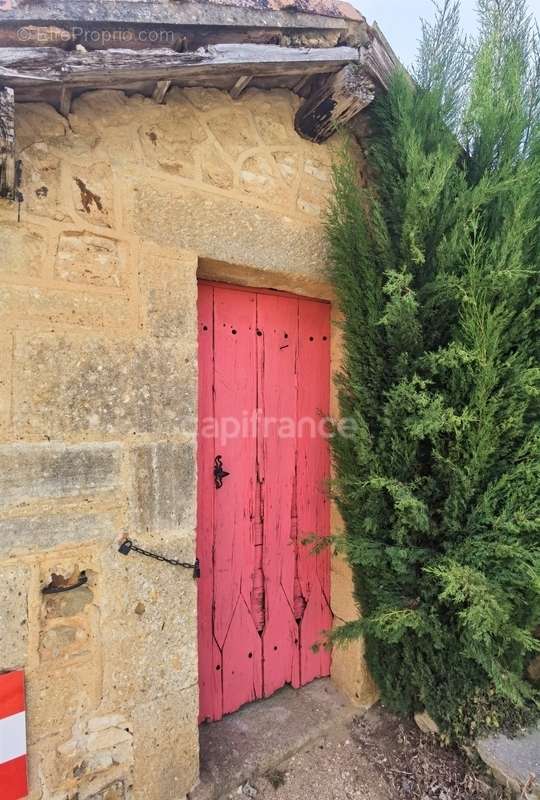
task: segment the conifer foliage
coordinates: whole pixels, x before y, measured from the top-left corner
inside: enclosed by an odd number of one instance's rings
[[[341,415],[355,420],[355,435],[335,435],[336,496],[345,525],[344,546],[354,574],[361,618],[338,629],[336,638],[346,640],[364,634],[368,663],[387,705],[406,713],[426,709],[449,739],[462,739],[538,712],[539,694],[526,679],[526,666],[540,648],[533,629],[540,624],[538,270],[540,263],[540,66],[537,31],[524,0],[479,0],[480,34],[474,42],[459,38],[459,4],[447,0],[438,10],[434,24],[424,23],[417,70],[412,80],[405,72],[396,73],[388,93],[377,102],[366,156],[372,173],[369,189],[360,187],[353,158],[344,151],[334,167],[334,197],[326,227],[334,282],[342,310],[345,363],[340,379]]]

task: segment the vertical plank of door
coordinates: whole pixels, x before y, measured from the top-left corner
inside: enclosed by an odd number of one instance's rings
[[[313,554],[311,545],[302,545],[302,540],[311,535],[324,536],[329,535],[329,503],[327,495],[327,484],[330,474],[330,459],[328,442],[322,432],[322,419],[329,414],[330,372],[330,307],[326,304],[299,299],[298,402],[297,504],[298,576],[300,587],[306,605],[300,625],[300,668],[302,685],[319,676],[329,675],[330,669],[330,653],[323,647],[316,648],[323,638],[323,632],[331,628],[332,616],[329,604],[329,551],[325,547],[319,555]]]
[[[257,298],[257,326],[261,335],[257,337],[258,351],[258,405],[262,413],[259,419],[258,439],[259,445],[259,474],[261,482],[261,503],[263,511],[263,543],[262,568],[264,576],[265,624],[262,638],[263,652],[264,695],[268,696],[286,683],[299,684],[299,637],[298,626],[293,613],[296,542],[291,539],[291,524],[296,453],[295,423],[297,404],[297,379],[298,301],[294,298],[260,294]]]
[[[224,469],[231,473],[214,495],[214,635],[223,652],[223,713],[229,713],[244,703],[262,696],[262,646],[250,611],[255,559],[254,525],[256,475],[256,441],[244,428],[256,408],[257,388],[256,365],[256,297],[254,293],[215,287],[214,292],[214,410],[217,423],[220,428],[216,455],[222,455]]]
[[[213,287],[201,283],[198,296],[198,349],[199,376],[198,391],[198,470],[197,493],[197,556],[201,565],[201,574],[198,580],[198,647],[199,669],[199,721],[216,720],[222,717],[222,662],[221,653],[214,638],[212,621],[213,593],[214,492],[213,477],[214,442],[212,426],[213,412],[213,372]]]

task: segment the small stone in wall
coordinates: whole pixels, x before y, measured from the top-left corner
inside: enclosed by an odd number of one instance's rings
[[[240,172],[240,182],[242,189],[246,192],[266,195],[273,194],[277,191],[276,181],[274,177],[272,167],[269,161],[264,156],[256,155],[246,159],[242,165]]]
[[[304,163],[304,171],[316,179],[322,182],[328,182],[330,179],[330,173],[328,167],[321,162],[316,160],[306,159]]]
[[[222,189],[232,189],[234,178],[232,169],[224,158],[219,154],[215,148],[202,151],[201,157],[202,177],[204,182]]]
[[[282,178],[287,184],[291,184],[296,180],[298,173],[298,155],[292,151],[278,151],[273,152],[273,158]]]
[[[283,119],[276,115],[275,109],[267,113],[254,114],[255,124],[263,143],[273,145],[286,144],[292,137],[292,121]]]
[[[2,257],[0,261],[0,278],[15,278],[19,277],[34,278],[41,277],[46,260],[46,244],[40,228],[35,230],[15,224],[5,223],[0,223],[0,238],[2,242]]]
[[[51,628],[42,634],[40,642],[40,652],[41,658],[46,660],[69,656],[80,649],[87,642],[87,633],[80,626],[59,625]]]
[[[115,782],[104,788],[97,794],[95,794],[87,798],[87,800],[124,800],[125,796],[125,792],[124,783],[121,781],[115,781]]]
[[[48,618],[71,617],[75,616],[81,613],[85,608],[89,604],[93,601],[93,594],[91,590],[88,586],[83,586],[68,592],[55,594],[46,596],[45,607],[45,616]]]
[[[250,116],[244,112],[237,111],[225,111],[207,120],[207,124],[210,130],[226,153],[236,159],[242,152],[259,144],[255,131],[252,125]]]
[[[47,144],[43,142],[37,142],[36,144],[26,149],[21,158],[21,190],[25,211],[59,220],[65,219],[66,213],[59,207],[60,187],[60,159],[51,153]]]

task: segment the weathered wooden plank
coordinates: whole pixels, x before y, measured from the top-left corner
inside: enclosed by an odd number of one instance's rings
[[[296,560],[296,543],[291,537],[291,523],[296,464],[297,357],[298,337],[298,299],[279,295],[258,294],[257,299],[257,328],[262,335],[257,337],[259,354],[258,387],[259,408],[262,412],[259,421],[259,472],[262,495],[263,521],[263,548],[262,569],[264,574],[266,623],[263,634],[264,674],[264,693],[267,697],[286,683],[299,684],[299,630],[293,613]]]
[[[155,102],[159,104],[163,103],[166,95],[171,85],[171,80],[164,80],[157,82],[153,92],[152,97]]]
[[[360,62],[363,66],[366,72],[380,84],[384,89],[388,89],[393,72],[401,66],[399,59],[392,49],[388,41],[377,24],[375,23],[371,29],[371,34],[369,40],[359,48]]]
[[[274,10],[255,6],[250,8],[248,2],[238,7],[217,3],[179,2],[164,2],[158,0],[61,0],[48,0],[47,3],[21,3],[2,9],[2,22],[11,21],[18,23],[30,21],[37,25],[46,25],[52,23],[71,23],[81,29],[89,28],[92,23],[97,27],[114,26],[117,30],[124,25],[139,26],[202,26],[235,28],[274,27],[287,29],[334,30],[347,30],[350,22],[342,17],[319,14],[311,14],[289,10]],[[358,14],[358,24],[363,19]]]
[[[205,51],[179,53],[166,49],[136,51],[116,49],[87,52],[68,52],[55,48],[0,48],[0,80],[12,87],[29,86],[38,81],[69,86],[98,87],[112,86],[119,81],[153,81],[198,78],[217,72],[221,74],[268,75],[308,71],[319,72],[330,72],[358,59],[356,49],[347,47],[329,48],[288,48],[271,45],[232,44],[211,46]]]
[[[302,544],[302,540],[314,534],[324,537],[329,534],[330,519],[327,485],[330,475],[329,445],[324,436],[323,421],[329,412],[330,372],[330,308],[327,304],[301,299],[299,303],[298,400],[299,431],[297,465],[298,577],[306,607],[300,625],[300,664],[302,684],[328,674],[330,669],[330,654],[322,647],[316,652],[311,648],[321,640],[324,631],[331,628],[332,616],[329,605],[329,552],[325,547],[319,555],[314,554],[311,546]]]
[[[199,669],[199,721],[220,719],[223,713],[222,684],[222,655],[213,635],[213,559],[214,537],[214,492],[213,470],[215,453],[215,430],[210,426],[214,415],[213,385],[214,371],[213,341],[214,337],[213,306],[214,287],[200,283],[198,299],[198,324],[199,328],[198,345],[199,380],[198,387],[198,467],[197,490],[197,554],[201,567],[200,577],[197,582],[198,596],[198,647]]]
[[[306,138],[319,143],[327,139],[342,125],[349,121],[372,102],[375,96],[375,89],[372,81],[358,64],[349,64],[341,70],[329,76],[321,88],[306,99],[295,115],[295,127],[298,133]]]
[[[231,474],[224,479],[222,488],[214,490],[214,636],[223,653],[223,708],[226,713],[262,694],[262,654],[260,638],[250,612],[255,562],[254,519],[256,488],[256,439],[251,435],[246,435],[244,428],[257,404],[256,349],[256,299],[254,294],[216,286],[214,290],[214,408],[216,424],[219,428],[217,441],[224,469]]]
[[[230,96],[234,99],[237,99],[247,87],[251,81],[253,76],[249,75],[241,75],[237,80],[229,92]]]
[[[15,182],[16,169],[15,164],[15,102],[13,88],[0,88],[0,197],[14,200],[16,191]]]
[[[227,714],[236,710],[246,703],[262,698],[262,647],[261,640],[243,596],[240,596],[234,612],[233,618],[223,648],[223,713]]]
[[[65,117],[67,117],[71,110],[72,94],[72,90],[64,86],[61,90],[59,108],[60,113]]]

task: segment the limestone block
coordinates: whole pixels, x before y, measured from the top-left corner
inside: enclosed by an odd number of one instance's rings
[[[195,459],[195,441],[184,443],[163,442],[135,447],[130,450],[130,460],[133,486],[130,501],[130,523],[134,531],[165,531],[194,526],[196,494],[195,479],[196,470]]]
[[[8,434],[11,422],[11,389],[12,369],[13,337],[9,334],[0,334],[0,439]]]
[[[198,259],[196,253],[180,251],[174,254],[170,251],[163,251],[153,246],[145,246],[142,251],[139,260],[140,287],[144,298],[145,314],[145,325],[153,336],[176,338],[195,342],[197,326],[197,271]]]
[[[112,326],[119,327],[126,327],[133,321],[129,298],[122,294],[96,295],[86,291],[79,293],[57,289],[23,286],[0,286],[0,316],[5,324],[18,328],[30,327],[47,329],[55,325],[67,325],[76,327],[101,328]]]
[[[28,146],[38,142],[46,141],[51,139],[60,140],[67,136],[68,124],[65,118],[57,112],[53,106],[46,103],[17,103],[15,117],[16,137],[16,143],[19,153],[25,150]]]
[[[67,445],[51,443],[40,444],[16,444],[0,446],[0,508],[9,506],[33,499],[75,496],[117,489],[120,484],[120,466],[121,450],[119,444],[89,444]]]
[[[134,715],[134,800],[163,800],[163,798],[181,798],[194,787],[198,774],[198,747],[197,706],[198,702],[197,686],[186,689],[177,695],[162,698],[158,701],[136,707]]]
[[[300,158],[298,153],[291,149],[281,149],[272,151],[273,159],[280,176],[287,185],[291,185],[295,183],[298,177],[299,163]]]
[[[200,154],[202,177],[203,182],[208,184],[225,190],[232,189],[234,181],[234,174],[232,168],[219,152],[215,146],[209,146],[201,149]]]
[[[191,87],[187,87],[182,90],[183,94],[196,109],[205,112],[210,112],[225,108],[233,108],[233,102],[228,92],[224,92],[213,88]]]
[[[42,514],[34,516],[8,518],[0,520],[0,555],[7,556],[16,553],[46,551],[67,544],[101,541],[111,541],[117,534],[117,528],[113,516],[107,513],[82,515],[70,512],[55,514]]]
[[[282,145],[287,143],[295,137],[292,115],[287,118],[284,114],[280,114],[269,102],[268,109],[254,114],[254,119],[255,125],[261,139],[265,144],[272,145]]]
[[[278,196],[278,192],[280,192],[280,199],[283,195],[283,187],[280,186],[274,175],[271,163],[266,156],[260,154],[256,154],[248,157],[242,162],[239,173],[240,181],[240,186],[245,193],[272,197],[277,200]]]
[[[119,287],[122,283],[122,272],[123,262],[126,257],[126,246],[116,239],[95,235],[89,231],[65,231],[60,234],[57,246],[54,269],[57,278],[71,282],[80,283],[88,283],[93,285]]]
[[[61,192],[61,161],[57,154],[52,152],[48,143],[38,141],[37,143],[25,149],[21,156],[21,192],[24,199],[24,211],[61,220],[65,218],[66,212],[60,208]]]
[[[80,166],[73,168],[72,183],[72,193],[74,205],[79,216],[95,225],[112,226],[114,220],[113,197],[113,175],[111,167],[105,163],[91,163],[84,167]]]
[[[327,280],[324,232],[322,226],[306,225],[281,213],[260,207],[254,208],[235,199],[208,195],[194,191],[171,192],[162,185],[138,180],[134,187],[134,207],[131,213],[131,223],[138,234],[161,245],[196,251],[202,256],[225,262],[273,270],[290,276],[301,275],[322,281]]]
[[[0,671],[24,667],[27,659],[28,637],[28,597],[31,573],[29,567],[20,563],[0,566]]]
[[[61,663],[56,669],[47,664],[39,670],[27,673],[26,688],[28,730],[28,740],[32,743],[42,740],[52,733],[64,732],[63,741],[70,739],[70,730],[98,707],[101,695],[101,679],[99,663],[90,658],[82,662],[69,664]],[[67,766],[68,775],[75,764],[70,762]],[[59,758],[58,769],[63,767]],[[60,783],[60,775],[55,782]]]
[[[334,648],[332,655],[331,676],[334,683],[357,705],[364,707],[369,707],[378,700],[378,690],[370,674],[365,661],[363,640],[359,640],[347,645]],[[341,623],[335,620],[334,625],[338,627]]]
[[[162,338],[113,340],[97,335],[84,337],[72,336],[36,335],[31,338],[18,338],[16,346],[14,384],[15,410],[15,428],[21,435],[25,432],[61,439],[67,434],[86,435],[91,431],[114,436],[134,432],[181,433],[184,427],[184,418],[193,418],[196,390],[195,375],[196,353],[196,339],[184,342]]]
[[[104,127],[116,127],[123,122],[125,123],[132,112],[132,98],[128,98],[122,90],[99,90],[87,92],[73,100],[69,123],[71,128],[75,133],[85,135],[91,130],[99,131]]]
[[[258,146],[260,143],[250,115],[244,111],[233,109],[229,110],[225,108],[221,111],[215,112],[206,118],[206,124],[222,148],[231,158],[236,160],[245,150]]]
[[[29,279],[42,277],[46,266],[46,255],[47,247],[45,237],[45,231],[35,226],[23,225],[16,223],[0,222],[0,239],[2,243],[2,257],[0,261],[0,278],[9,280],[18,278]]]
[[[127,709],[166,696],[177,696],[179,709],[181,690],[198,682],[197,652],[196,593],[197,586],[191,571],[147,558],[133,553],[126,557],[119,554],[115,544],[103,554],[102,569],[103,585],[115,588],[103,596],[100,605],[103,657],[103,693],[102,714],[116,713],[118,709]],[[194,532],[190,530],[164,536],[138,535],[135,540],[144,548],[189,562],[194,558]]]
[[[75,796],[81,800],[87,800],[92,797],[127,798],[125,791],[131,784],[133,757],[131,722],[123,716],[116,714],[116,721],[100,732],[99,737],[89,731],[94,717],[82,712],[71,718],[71,728],[61,729],[55,735],[39,740],[37,746],[30,744],[29,753],[31,786],[39,785],[52,800],[72,800]],[[113,794],[113,789],[120,793]]]
[[[150,119],[139,128],[140,141],[146,162],[149,166],[162,168],[168,172],[186,177],[193,177],[195,147],[206,140],[207,134],[197,119],[191,106],[179,90],[172,89],[164,106],[154,106],[154,120]]]
[[[331,187],[330,181],[321,180],[324,168],[323,164],[312,160],[306,159],[304,166],[304,174],[300,183],[297,205],[299,211],[313,217],[322,217],[326,210]],[[306,166],[316,171],[320,174],[316,175],[307,173]]]
[[[81,652],[85,652],[88,641],[88,632],[79,626],[71,625],[57,625],[42,632],[40,639],[40,657],[42,662],[56,660],[60,658],[66,659]]]
[[[323,161],[313,158],[306,158],[304,162],[304,172],[323,184],[329,184],[331,181],[331,174],[329,165]]]

